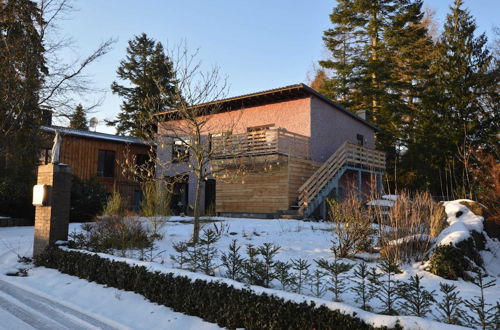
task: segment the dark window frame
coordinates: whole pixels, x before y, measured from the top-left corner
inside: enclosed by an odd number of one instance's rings
[[[172,150],[171,148],[172,156],[172,163],[188,163],[190,158],[190,154],[188,145],[182,140],[180,139],[174,139],[172,142]]]
[[[361,146],[364,146],[365,140],[363,135],[361,134],[357,134],[356,139],[357,137],[357,144]]]
[[[110,178],[114,178],[115,176],[116,151],[112,150],[101,150],[101,148],[98,152],[97,173],[97,177]]]

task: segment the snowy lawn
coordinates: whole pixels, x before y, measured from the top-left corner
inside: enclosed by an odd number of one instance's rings
[[[106,287],[64,274],[52,269],[36,268],[29,270],[29,276],[25,277],[5,276],[6,271],[28,266],[17,262],[17,254],[30,257],[32,253],[33,235],[33,227],[2,227],[0,231],[0,279],[49,300],[54,301],[109,324],[112,328],[128,329],[221,329],[217,325],[206,322],[197,317],[188,316],[174,311],[166,307],[151,303],[138,294]],[[32,328],[0,308],[0,329],[27,329]],[[78,229],[80,224],[70,224],[70,231]],[[35,316],[38,311],[32,311]]]
[[[212,217],[210,222],[204,224],[204,228],[213,228],[214,223],[224,228],[221,238],[215,245],[220,254],[226,252],[232,240],[236,240],[238,245],[242,246],[240,253],[246,258],[246,246],[251,244],[257,247],[267,243],[272,243],[280,247],[276,259],[285,262],[298,259],[306,259],[311,265],[310,271],[314,271],[318,267],[313,260],[323,258],[332,261],[334,256],[330,250],[331,242],[335,237],[331,230],[331,224],[320,222],[311,222],[284,219],[271,220],[225,218]],[[89,283],[44,268],[31,270],[28,278],[9,278],[9,280],[29,286],[66,300],[86,310],[126,324],[142,319],[137,315],[143,315],[143,322],[151,322],[147,324],[158,324],[159,320],[173,319],[168,308],[161,307],[148,303],[135,294],[123,292]],[[146,254],[145,261],[134,262],[129,258],[138,259],[140,254],[136,251],[127,253],[128,262],[142,264],[153,270],[170,271],[177,266],[169,257],[176,254],[172,243],[189,240],[192,233],[192,219],[187,217],[165,217],[165,225],[161,230],[164,235],[163,240],[156,242],[156,250],[150,255]],[[17,254],[31,256],[33,227],[18,227],[16,228],[0,228],[0,267],[17,267]],[[471,283],[462,280],[452,281],[443,279],[424,270],[425,265],[416,263],[403,265],[401,269],[402,273],[395,275],[394,280],[407,282],[410,277],[416,274],[423,276],[422,283],[426,290],[434,291],[433,296],[439,301],[442,296],[439,290],[439,283],[446,283],[456,285],[460,296],[466,300],[480,294],[478,287]],[[375,325],[393,325],[396,318],[365,312],[359,309],[360,304],[355,301],[355,293],[350,289],[353,285],[354,269],[350,269],[344,281],[348,288],[341,296],[342,302],[331,302],[335,296],[328,290],[317,302],[326,304],[333,309],[340,309],[350,313],[355,312],[362,318]],[[487,302],[494,304],[500,298],[500,242],[489,242],[492,253],[484,251],[482,255],[489,273],[496,275],[497,284],[485,291]],[[432,322],[438,315],[435,304],[425,320],[414,317],[400,317],[403,326],[410,328],[447,328],[447,325]],[[279,281],[273,280],[271,289],[260,289],[252,286],[254,291],[262,290],[295,301],[315,299],[309,286],[304,288],[304,294],[310,297],[282,292]],[[368,266],[378,266],[377,254],[361,254],[357,258],[341,260],[355,265],[362,262],[362,258],[369,261]],[[130,312],[116,313],[118,309],[107,310],[103,307],[111,304],[130,302]],[[376,297],[369,303],[377,313],[383,309],[383,302]],[[95,298],[94,291],[111,291],[106,300]],[[225,269],[220,266],[215,269],[215,277],[225,277]],[[78,224],[71,224],[69,232],[82,230]],[[143,223],[147,224],[149,219],[139,218]],[[142,329],[147,323],[134,325]],[[195,317],[192,324],[201,321]],[[203,327],[208,328],[212,325],[204,323]],[[189,274],[184,271],[176,271],[180,274]],[[119,320],[117,314],[121,315],[124,320]],[[210,278],[200,274],[200,278]],[[215,262],[220,265],[220,258]]]

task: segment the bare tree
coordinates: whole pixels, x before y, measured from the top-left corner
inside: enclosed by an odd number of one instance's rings
[[[154,176],[150,165],[137,166],[136,162],[132,159],[128,161],[129,166],[124,166],[124,171],[142,179],[154,177],[158,184],[171,187],[177,182],[182,182],[184,177],[193,174],[196,178],[196,191],[193,209],[194,217],[194,224],[192,242],[197,243],[200,229],[200,218],[202,214],[201,201],[203,182],[209,178],[230,179],[248,167],[248,163],[237,157],[238,148],[231,136],[232,132],[242,113],[230,114],[223,122],[214,119],[214,115],[223,111],[223,105],[216,101],[225,98],[228,92],[227,78],[222,76],[219,67],[214,66],[207,70],[203,70],[201,62],[198,58],[198,50],[190,52],[185,42],[168,51],[169,59],[173,61],[177,84],[174,92],[161,91],[162,97],[173,99],[177,105],[175,109],[169,109],[158,114],[152,113],[142,119],[151,124],[141,126],[150,128],[144,135],[155,141],[158,150],[151,149],[150,158],[155,160]]]
[[[90,77],[85,75],[85,71],[90,65],[108,52],[115,41],[111,39],[102,42],[89,54],[69,60],[62,57],[63,52],[68,53],[76,47],[73,39],[62,33],[58,24],[61,20],[66,19],[69,14],[74,11],[71,0],[39,0],[38,5],[42,19],[38,23],[39,33],[44,46],[44,56],[48,70],[45,76],[40,92],[39,105],[53,110],[55,116],[69,118],[76,105],[74,100],[76,95],[81,99],[88,100],[89,95],[97,93],[103,93],[98,99],[90,101],[85,106],[88,112],[103,102],[104,90],[93,87]]]

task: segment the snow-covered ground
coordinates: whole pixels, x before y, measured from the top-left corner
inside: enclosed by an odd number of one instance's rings
[[[49,269],[39,268],[30,271],[28,277],[8,277],[1,275],[0,279],[7,280],[17,285],[40,291],[53,297],[70,303],[82,310],[133,328],[147,328],[164,327],[165,322],[176,322],[184,328],[210,328],[215,326],[194,318],[173,312],[169,309],[152,304],[135,294],[104,287],[68,276]],[[245,256],[245,247],[250,244],[258,247],[265,243],[273,243],[281,247],[276,259],[283,261],[301,258],[311,263],[311,269],[317,268],[313,260],[321,258],[332,260],[331,240],[335,238],[328,223],[284,219],[274,220],[219,218],[213,217],[214,223],[206,223],[205,227],[216,224],[224,228],[222,237],[215,245],[220,252],[226,251],[232,240],[236,238],[238,245],[243,247],[240,251]],[[188,240],[192,233],[192,219],[185,217],[169,217],[162,229],[165,238],[158,242],[154,262],[142,263],[154,270],[169,271],[176,265],[170,260],[170,255],[175,254],[172,243]],[[13,228],[0,228],[0,268],[5,269],[18,267],[16,254],[31,256],[33,227],[15,227]],[[395,276],[395,280],[406,281],[414,274],[423,276],[422,283],[428,291],[435,291],[433,295],[438,301],[441,297],[439,282],[456,285],[462,299],[469,299],[479,294],[479,290],[474,284],[462,280],[452,281],[443,279],[424,270],[425,266],[419,263],[401,266],[402,273]],[[497,280],[496,286],[486,289],[486,298],[489,303],[495,303],[500,298],[500,243],[492,242],[489,247],[494,251],[482,253],[489,274],[496,275]],[[328,306],[351,313],[355,312],[366,320],[377,325],[393,323],[394,318],[376,315],[361,311],[355,300],[355,295],[350,289],[342,295],[343,303],[329,302]],[[434,319],[433,315],[428,315],[426,320],[406,316],[404,324],[410,328],[446,328],[447,326],[430,321]],[[315,299],[286,293],[275,289],[280,289],[280,282],[274,281],[272,293],[293,300]],[[333,300],[333,294],[328,292],[317,302],[322,303]],[[377,311],[382,310],[382,303],[375,299],[369,304]],[[224,269],[220,266],[216,271],[216,277],[223,277]],[[70,224],[70,232],[80,230],[79,224]],[[349,286],[354,273],[352,269],[347,276]],[[351,263],[360,263],[361,259],[341,260]],[[374,259],[375,255],[364,255],[365,259]],[[378,262],[370,262],[368,266],[376,266]],[[304,292],[307,295],[311,293],[308,289]],[[147,223],[148,219],[138,219]],[[176,324],[172,323],[172,328],[176,328]]]
[[[133,293],[106,287],[64,274],[52,269],[36,268],[29,270],[29,276],[25,277],[6,276],[5,272],[27,266],[17,262],[18,256],[31,256],[33,240],[33,227],[5,227],[0,229],[0,329],[80,329],[95,329],[99,328],[122,329],[221,329],[217,325],[206,322],[197,317],[188,316],[174,311],[166,307],[151,303],[140,295]],[[70,224],[70,231],[79,228],[79,224]]]

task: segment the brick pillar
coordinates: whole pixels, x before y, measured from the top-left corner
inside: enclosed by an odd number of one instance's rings
[[[48,245],[60,240],[66,241],[68,237],[68,224],[70,205],[71,177],[71,169],[68,165],[60,164],[39,165],[38,170],[37,184],[42,184],[50,186],[50,190],[49,202],[47,206],[36,206],[35,217],[35,227],[33,255],[36,255],[43,251]]]

